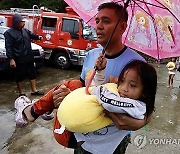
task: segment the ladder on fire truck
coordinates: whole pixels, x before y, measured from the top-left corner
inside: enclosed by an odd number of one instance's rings
[[[41,10],[39,8],[37,5],[34,5],[32,9],[28,9],[18,8],[10,8],[10,10],[1,10],[2,13],[6,13],[13,14],[15,13],[27,15],[36,15],[34,14],[39,15]]]
[[[28,9],[18,8],[10,8],[10,10],[0,10],[1,12],[6,13],[12,14],[16,13],[24,15],[33,16],[39,16],[43,11],[46,12],[55,12],[45,7],[40,7],[40,9],[37,5],[33,5],[32,9]]]
[[[43,11],[44,12],[55,12],[45,7],[40,7],[40,9],[37,5],[33,5],[32,9],[15,8],[11,8],[8,10],[0,10],[0,14],[1,18],[3,18],[3,23],[7,23],[3,26],[11,26],[11,24],[7,24],[12,22],[10,21],[9,20],[11,20],[10,17],[11,16],[16,13],[20,14],[21,15],[25,18],[26,22],[25,28],[29,29],[29,30],[33,31],[33,30],[35,19],[37,23],[37,21],[41,15]],[[5,19],[2,17],[3,16],[5,16]],[[7,20],[9,21],[8,23]]]

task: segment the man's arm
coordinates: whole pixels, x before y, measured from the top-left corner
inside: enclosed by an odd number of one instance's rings
[[[109,111],[106,110],[104,111],[109,118],[112,119],[113,123],[115,124],[118,129],[129,130],[137,130],[141,128],[145,125],[150,122],[152,115],[152,114],[149,116],[148,117],[144,116],[144,119],[140,120],[136,119],[131,116],[127,115],[129,114],[121,113],[112,113],[111,109],[115,107],[110,104],[106,103],[104,103],[104,101],[99,102],[102,104],[102,103],[110,109]],[[109,95],[108,91],[104,91],[106,96],[107,98],[108,96],[106,95]],[[116,95],[114,95],[109,98],[115,98]],[[96,88],[96,91],[93,92],[97,93],[98,92]],[[116,106],[116,111],[118,111],[118,106],[117,108]],[[121,108],[121,107],[119,108],[120,110]]]
[[[13,50],[13,45],[14,41],[12,37],[9,32],[9,30],[8,30],[4,33],[5,41],[6,54],[9,59],[14,59]]]
[[[24,30],[29,34],[29,35],[31,39],[37,40],[41,40],[42,38],[42,36],[37,35],[27,29]]]
[[[111,119],[118,129],[129,130],[133,130],[133,131],[137,130],[141,128],[150,122],[151,118],[152,118],[152,114],[147,117],[146,116],[143,120],[139,120],[131,117],[126,114],[116,113],[111,113],[107,111],[105,111],[106,115]]]
[[[7,30],[4,35],[5,37],[5,42],[6,54],[10,61],[10,67],[15,68],[16,68],[16,63],[14,59],[13,50],[13,43],[14,41],[12,37]]]

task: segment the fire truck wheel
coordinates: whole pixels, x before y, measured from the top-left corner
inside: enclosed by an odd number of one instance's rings
[[[55,62],[54,60],[56,66],[59,68],[64,69],[66,69],[70,67],[70,60],[67,54],[65,53],[57,53],[55,56],[55,60],[54,58]]]

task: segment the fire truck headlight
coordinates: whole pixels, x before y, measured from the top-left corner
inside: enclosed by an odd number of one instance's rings
[[[74,53],[75,55],[79,55],[79,50],[74,50]]]
[[[80,56],[81,55],[85,55],[85,51],[84,50],[80,50],[82,51],[79,51]]]
[[[0,55],[2,56],[6,56],[6,52],[0,49]]]
[[[41,49],[39,49],[40,54],[41,56],[44,52],[44,49],[42,47]]]

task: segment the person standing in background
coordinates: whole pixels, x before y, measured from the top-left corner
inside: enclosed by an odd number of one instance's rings
[[[173,82],[175,75],[175,74],[177,67],[176,58],[174,57],[172,57],[170,62],[167,62],[169,63],[165,66],[167,67],[169,71],[168,72],[169,76],[168,81],[168,86],[166,87],[171,88],[173,88]]]
[[[176,61],[177,67],[177,71],[180,72],[180,57],[178,57]],[[180,86],[179,87],[180,89]]]
[[[27,75],[30,81],[31,89],[31,95],[43,95],[44,93],[40,91],[37,90],[36,85],[36,70],[34,64],[34,58],[31,46],[31,39],[40,40],[42,39],[42,36],[39,36],[34,34],[30,31],[29,30],[24,28],[25,24],[25,21],[23,21],[23,17],[19,14],[15,14],[13,17],[12,22],[12,28],[8,29],[4,34],[5,38],[5,46],[7,54],[8,59],[9,57],[10,63],[10,67],[15,69],[15,77],[17,86],[19,93],[20,96],[25,94],[23,90],[23,86],[22,82],[26,75]]]

